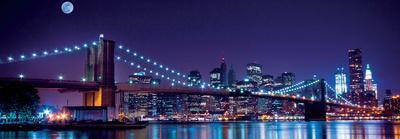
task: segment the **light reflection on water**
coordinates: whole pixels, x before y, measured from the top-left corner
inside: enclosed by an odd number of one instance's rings
[[[300,122],[240,122],[208,123],[186,124],[150,124],[146,129],[126,130],[84,130],[54,131],[50,130],[34,131],[0,131],[0,138],[19,138],[23,139],[28,138],[36,139],[50,138],[71,139],[80,138],[85,139],[94,138],[98,139],[107,138],[121,138],[140,139],[144,138],[153,139],[228,139],[269,139],[273,138],[284,139],[288,138],[293,139],[315,139],[326,138],[330,139],[341,138],[391,138],[400,139],[400,123],[396,122],[374,121],[342,121],[320,122]]]

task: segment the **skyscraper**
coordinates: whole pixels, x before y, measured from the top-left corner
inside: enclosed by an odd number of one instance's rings
[[[376,100],[378,95],[377,88],[377,84],[374,84],[373,81],[374,81],[372,77],[372,72],[370,68],[370,65],[368,64],[366,65],[365,76],[365,82],[364,87],[365,91],[373,91],[375,94]]]
[[[221,77],[221,82],[223,86],[228,86],[227,75],[227,66],[225,62],[225,60],[223,57],[220,65]]]
[[[295,79],[295,74],[291,72],[284,72],[284,74],[283,72],[281,76],[283,80],[282,84],[283,82],[283,85],[288,86],[294,85]]]
[[[202,79],[200,72],[196,70],[193,70],[192,72],[191,70],[188,76],[188,84],[189,86],[200,87],[201,83],[201,77]]]
[[[210,73],[210,81],[211,87],[216,88],[221,88],[223,84],[222,85],[221,74],[221,69],[219,68],[214,68]]]
[[[348,52],[349,61],[349,65],[350,85],[350,92],[348,95],[349,99],[353,102],[359,104],[360,104],[360,96],[364,90],[363,87],[363,82],[362,59],[362,54],[360,49],[350,49]]]
[[[335,93],[337,99],[338,97],[339,96],[343,94],[346,94],[347,92],[347,88],[346,75],[344,71],[344,68],[337,68],[337,72],[335,74]]]
[[[360,98],[361,103],[362,105],[371,106],[377,106],[377,84],[375,84],[373,83],[372,72],[370,68],[369,64],[367,64],[365,72],[365,78],[364,83],[365,81],[364,87],[364,91]]]
[[[234,69],[233,70],[233,66],[232,64],[228,72],[228,86],[231,87],[232,87],[236,80],[236,77]]]
[[[254,63],[249,63],[251,64],[247,64],[246,70],[247,74],[247,78],[251,81],[256,82],[259,86],[262,82],[262,65]]]
[[[261,83],[265,86],[272,87],[274,84],[274,77],[271,75],[263,75],[262,78],[262,82],[264,83]]]

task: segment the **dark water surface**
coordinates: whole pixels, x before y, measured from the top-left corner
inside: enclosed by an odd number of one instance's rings
[[[341,121],[319,122],[305,122],[299,121],[281,122],[235,122],[182,124],[150,124],[146,129],[124,130],[75,130],[55,131],[51,130],[33,131],[0,131],[0,138],[14,138],[23,139],[27,138],[38,139],[75,139],[79,138],[86,139],[120,138],[141,139],[190,139],[247,139],[272,139],[276,138],[281,139],[302,139],[339,138],[343,139],[348,138],[369,138],[373,139],[378,138],[400,138],[400,122],[372,121]]]

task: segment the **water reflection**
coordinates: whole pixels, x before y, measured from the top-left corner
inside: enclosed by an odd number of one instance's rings
[[[52,139],[71,139],[80,138],[84,139],[95,138],[114,138],[147,139],[189,139],[193,138],[200,139],[267,139],[273,138],[282,139],[290,138],[291,139],[316,139],[325,138],[329,139],[342,138],[391,138],[400,139],[400,123],[395,122],[373,121],[335,121],[333,122],[235,122],[213,123],[181,124],[150,124],[147,128],[138,130],[83,130],[61,131],[44,130],[40,131],[17,131],[0,132],[0,138],[17,138],[26,139],[24,138],[41,139],[45,138]]]

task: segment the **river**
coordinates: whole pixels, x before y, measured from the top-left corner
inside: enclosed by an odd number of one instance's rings
[[[378,138],[400,138],[400,122],[376,121],[339,121],[317,122],[291,121],[272,121],[268,122],[226,122],[204,123],[180,124],[149,124],[145,129],[115,130],[72,130],[56,131],[52,130],[30,131],[0,131],[0,138],[5,139],[11,138],[24,139],[28,138],[37,139],[51,139],[55,138],[64,139],[99,139],[108,138],[112,139],[117,138],[144,139],[275,139],[273,138],[282,139],[333,139],[338,138],[342,139],[351,138],[369,138],[373,139]]]

